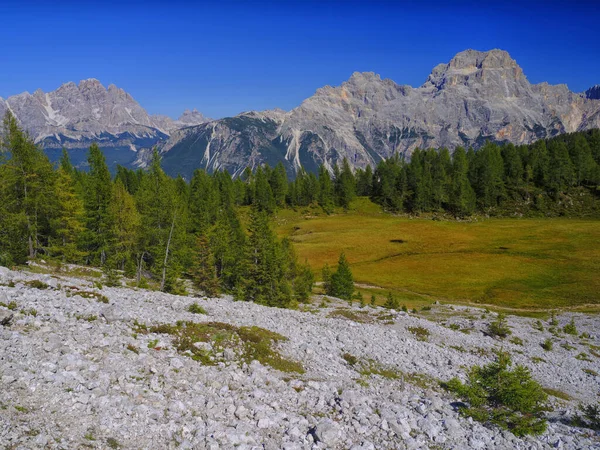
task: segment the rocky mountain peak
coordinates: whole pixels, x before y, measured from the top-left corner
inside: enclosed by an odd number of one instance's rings
[[[585,91],[584,95],[586,99],[600,100],[600,84],[599,84],[592,87]]]

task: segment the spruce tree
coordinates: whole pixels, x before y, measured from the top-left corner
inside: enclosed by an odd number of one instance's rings
[[[349,264],[343,252],[342,252],[339,257],[337,269],[331,276],[331,287],[328,295],[334,296],[346,300],[350,300],[354,292],[354,285],[353,278]]]
[[[112,231],[113,227],[112,220],[109,210],[112,199],[112,183],[110,173],[104,155],[95,142],[90,146],[88,158],[89,170],[84,182],[84,202],[86,230],[83,237],[84,247],[88,252],[88,261],[104,265],[113,239]]]
[[[196,238],[194,250],[193,260],[190,272],[191,279],[195,287],[201,291],[207,296],[213,297],[219,294],[219,282],[216,273],[215,259],[210,246],[209,241],[205,235],[201,235]]]
[[[318,176],[319,190],[319,196],[318,200],[319,204],[325,212],[329,213],[333,211],[334,202],[334,198],[333,185],[330,174],[324,165],[320,165],[319,170]]]
[[[475,208],[475,195],[468,178],[468,162],[464,148],[458,146],[454,152],[452,159],[452,176],[450,198],[450,208],[453,213],[461,217],[472,214]]]

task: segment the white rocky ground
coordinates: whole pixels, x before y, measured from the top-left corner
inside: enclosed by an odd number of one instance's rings
[[[295,449],[466,448],[483,449],[600,448],[600,437],[587,430],[564,425],[579,403],[599,402],[600,360],[589,345],[600,345],[598,316],[573,315],[579,332],[590,333],[589,340],[564,334],[556,336],[533,329],[534,319],[510,317],[509,322],[515,336],[524,340],[524,346],[498,341],[482,333],[494,314],[475,309],[435,305],[431,311],[418,314],[395,313],[392,321],[382,309],[352,310],[368,323],[329,317],[335,305],[303,311],[283,310],[233,301],[227,298],[207,300],[125,288],[94,289],[88,280],[11,271],[0,266],[0,301],[15,310],[0,306],[0,320],[14,314],[11,322],[0,327],[0,448],[238,448]],[[548,431],[540,437],[520,439],[507,432],[488,428],[458,415],[452,403],[456,400],[425,379],[446,380],[454,376],[464,378],[466,367],[491,361],[491,349],[502,347],[512,353],[515,361],[529,366],[535,378],[545,386],[571,395],[571,402],[553,398]],[[221,355],[225,361],[209,367],[176,352],[168,335],[134,334],[134,320],[145,324],[172,323],[182,320],[227,322],[236,325],[254,325],[286,335],[290,340],[277,345],[281,355],[303,363],[305,374],[279,372],[256,362],[241,365],[232,354]],[[406,374],[404,379],[390,379],[377,375],[362,375],[341,356],[345,353],[374,360],[376,365]],[[107,296],[109,305],[76,294],[70,285]],[[431,332],[427,342],[418,340],[407,327],[422,326]],[[40,291],[24,283],[37,278],[54,288]],[[192,314],[186,308],[195,301],[205,308],[208,315]],[[553,351],[545,351],[538,345],[548,337],[556,339]],[[453,323],[472,330],[469,334],[446,327]],[[561,327],[573,316],[565,314],[558,317]],[[589,361],[575,358],[585,352]],[[575,348],[561,347],[564,342]]]

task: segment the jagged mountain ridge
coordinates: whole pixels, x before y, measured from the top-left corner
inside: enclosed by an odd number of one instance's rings
[[[22,127],[42,146],[51,154],[56,153],[64,147],[71,150],[86,150],[92,142],[98,142],[102,149],[121,162],[126,161],[132,162],[136,155],[128,150],[135,152],[140,148],[154,145],[168,138],[171,133],[180,128],[199,124],[209,120],[197,111],[185,111],[177,121],[165,116],[149,115],[130,94],[112,84],[105,88],[97,79],[86,79],[77,84],[70,82],[64,84],[54,91],[46,93],[39,89],[32,94],[27,92],[4,99],[0,98],[0,113],[3,117],[7,109],[13,113]]]
[[[566,85],[531,84],[515,60],[504,50],[479,51],[467,50],[456,55],[449,63],[437,65],[422,86],[417,88],[398,84],[373,73],[355,73],[339,87],[325,86],[290,112],[274,111],[250,112],[184,129],[174,133],[160,147],[166,169],[172,174],[181,174],[189,177],[195,168],[201,167],[211,171],[224,168],[237,175],[247,166],[253,167],[262,163],[274,164],[281,161],[292,175],[301,166],[313,172],[321,163],[330,168],[346,156],[354,167],[364,167],[396,153],[408,156],[417,147],[455,147],[459,145],[478,147],[488,140],[521,144],[563,133],[600,127],[600,103],[590,91],[583,94],[571,92]],[[143,166],[148,159],[148,152],[141,152],[136,163]]]

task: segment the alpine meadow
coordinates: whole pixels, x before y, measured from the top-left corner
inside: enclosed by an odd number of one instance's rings
[[[0,449],[421,450],[600,449],[600,111],[599,4],[590,1],[510,2],[273,1],[102,3],[30,0],[1,8],[4,70],[0,77]]]

